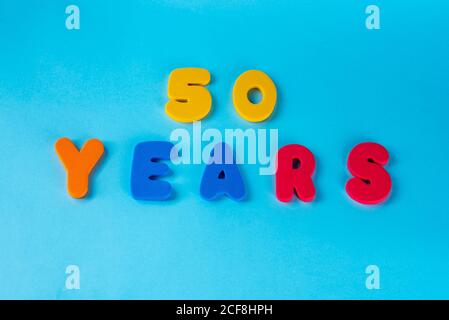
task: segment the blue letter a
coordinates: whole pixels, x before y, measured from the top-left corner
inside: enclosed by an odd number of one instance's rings
[[[226,143],[218,143],[213,150],[209,162],[206,166],[201,182],[200,191],[202,197],[207,200],[213,200],[223,195],[230,197],[231,199],[239,201],[244,199],[246,195],[246,191],[242,177],[233,156],[232,151]]]

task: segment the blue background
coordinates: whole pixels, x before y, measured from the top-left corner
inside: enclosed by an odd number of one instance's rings
[[[65,7],[71,3],[63,1],[0,1],[0,298],[90,298],[237,298],[275,299],[320,298],[449,298],[449,223],[447,202],[449,187],[449,89],[449,1],[367,1],[353,0],[249,1],[225,0],[203,1],[99,1],[75,0],[81,11],[81,30],[68,31],[65,27]],[[176,199],[165,203],[143,203],[132,199],[129,186],[133,148],[139,141],[168,139],[172,129],[191,126],[174,122],[164,113],[168,75],[177,67],[204,67],[212,73],[213,112],[202,122],[203,128],[279,128],[279,144],[297,143],[307,146],[317,157],[316,185],[318,196],[312,204],[278,202],[275,197],[273,177],[258,175],[258,166],[241,166],[250,195],[243,204],[226,199],[208,203],[198,195],[203,165],[175,167],[169,180],[176,190]],[[347,154],[356,143],[373,140],[387,147],[392,158],[388,168],[393,180],[393,194],[384,205],[366,208],[356,204],[344,193]],[[93,136],[102,140],[108,152],[92,178],[90,197],[82,201],[69,198],[65,186],[65,173],[54,151],[55,140],[66,135],[80,145]],[[244,70],[259,69],[269,74],[277,86],[279,96],[276,112],[269,121],[255,125],[240,119],[233,108],[231,94],[234,81]],[[81,268],[81,290],[65,290],[65,267],[73,263]],[[381,7],[381,30],[365,29],[365,7],[373,3]],[[365,267],[371,264],[380,266],[381,290],[365,289]]]

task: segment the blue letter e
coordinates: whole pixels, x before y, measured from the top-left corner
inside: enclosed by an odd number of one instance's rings
[[[156,162],[159,160],[170,160],[170,152],[173,147],[173,144],[169,142],[155,141],[150,141],[148,142],[143,142],[136,145],[134,152],[131,177],[131,192],[133,197],[137,200],[150,200],[157,201],[168,200],[172,193],[172,186],[167,182],[154,179],[169,174],[172,170],[165,164]]]

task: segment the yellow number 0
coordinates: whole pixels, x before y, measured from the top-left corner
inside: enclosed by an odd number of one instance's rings
[[[261,71],[255,70],[249,70],[239,76],[234,85],[233,92],[233,100],[237,113],[246,120],[252,122],[260,122],[266,120],[273,112],[276,104],[277,94],[276,86],[268,75]],[[255,89],[260,91],[262,95],[262,100],[257,103],[253,103],[249,100],[248,93]]]

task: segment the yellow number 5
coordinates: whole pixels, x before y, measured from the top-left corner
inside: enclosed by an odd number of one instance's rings
[[[208,70],[200,68],[179,68],[171,72],[168,83],[168,96],[170,100],[166,103],[165,110],[168,116],[174,120],[180,122],[192,122],[200,120],[206,116],[211,111],[212,99],[210,92],[204,87],[209,84],[211,77]]]

